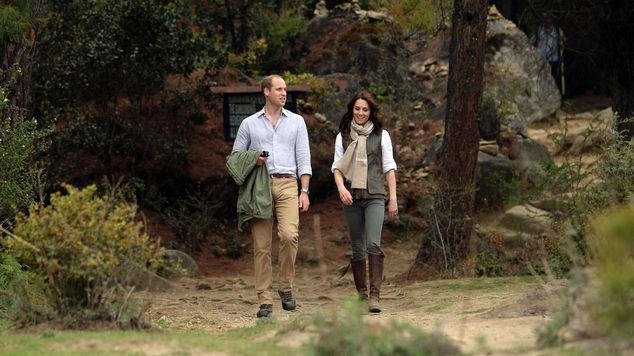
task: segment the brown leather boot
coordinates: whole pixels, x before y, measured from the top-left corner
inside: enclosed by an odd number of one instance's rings
[[[383,275],[383,265],[384,255],[383,254],[379,255],[368,255],[369,263],[369,270],[370,290],[369,299],[370,297],[369,308],[369,312],[374,313],[380,313],[381,309],[379,305],[380,296],[380,292]]]
[[[368,298],[366,263],[366,259],[355,261],[351,260],[352,271],[355,285],[356,289],[359,294],[359,298],[362,300],[367,300]]]

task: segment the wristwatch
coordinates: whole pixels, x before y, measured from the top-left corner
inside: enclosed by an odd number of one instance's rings
[[[310,192],[309,191],[307,188],[301,188],[301,192],[303,192],[307,194],[308,196]]]

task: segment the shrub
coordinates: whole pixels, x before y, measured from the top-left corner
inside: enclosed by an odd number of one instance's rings
[[[596,219],[593,223],[589,241],[589,245],[593,256],[596,260],[597,274],[600,284],[597,303],[593,303],[593,313],[601,328],[609,335],[617,337],[634,338],[634,204],[627,208],[623,208],[603,217]]]
[[[428,0],[424,1],[416,0],[394,0],[390,1],[382,0],[370,0],[369,4],[371,8],[385,8],[394,19],[401,32],[406,36],[419,32],[423,32],[428,33],[436,29],[444,27],[449,21],[452,11],[452,2],[445,0]]]
[[[346,301],[343,310],[330,318],[324,317],[314,319],[318,330],[318,336],[309,345],[308,355],[446,355],[459,354],[459,350],[443,337],[426,333],[416,327],[403,323],[393,321],[386,325],[367,325],[363,319],[363,309],[368,306],[359,301]]]
[[[4,253],[0,253],[0,319],[8,320],[16,322],[20,325],[32,324],[40,320],[49,318],[52,314],[52,310],[48,302],[40,279],[35,274],[22,270],[22,266],[11,256]]]
[[[13,218],[17,211],[26,210],[37,198],[35,186],[40,172],[39,157],[48,147],[48,142],[47,138],[50,133],[50,129],[38,129],[36,120],[26,120],[18,122],[12,127],[8,120],[0,123],[0,222]]]
[[[128,293],[127,287],[131,281],[125,279],[126,271],[119,266],[132,264],[136,268],[156,268],[160,251],[157,243],[150,242],[148,236],[141,232],[141,224],[135,221],[136,206],[108,197],[96,196],[96,186],[92,185],[80,190],[65,184],[68,195],[52,194],[50,206],[31,206],[28,216],[20,213],[16,219],[14,233],[9,235],[5,242],[7,250],[21,264],[29,267],[30,271],[42,279],[47,295],[58,317],[74,319],[90,319],[94,318],[115,319],[122,314],[121,307],[114,313],[110,308],[122,297]]]
[[[634,204],[595,219],[590,226],[588,242],[589,250],[596,273],[584,273],[584,282],[577,281],[572,287],[581,286],[568,292],[569,297],[557,306],[549,322],[538,330],[538,343],[542,346],[554,346],[563,343],[559,332],[576,318],[572,323],[573,327],[594,336],[600,335],[618,339],[632,340],[634,334]],[[579,323],[579,317],[572,312],[583,313],[589,316],[588,323]],[[599,283],[588,282],[589,278]],[[579,309],[586,304],[589,308]],[[582,291],[589,288],[593,290]]]
[[[285,70],[282,75],[288,85],[308,85],[311,91],[308,95],[314,99],[315,109],[318,110],[323,110],[324,107],[334,91],[331,84],[329,84],[327,80],[321,77],[318,77],[310,73],[301,73],[295,74]]]

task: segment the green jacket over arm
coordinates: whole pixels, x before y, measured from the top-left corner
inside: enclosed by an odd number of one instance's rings
[[[238,230],[242,231],[245,224],[253,218],[272,219],[272,196],[270,178],[267,165],[257,166],[256,163],[262,151],[244,151],[233,153],[227,157],[227,167],[231,176],[239,187],[239,193],[237,202],[238,222]]]

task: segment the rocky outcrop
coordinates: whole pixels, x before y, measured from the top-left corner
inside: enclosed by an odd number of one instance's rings
[[[422,88],[409,75],[407,54],[397,40],[387,41],[390,23],[385,21],[383,26],[377,26],[367,18],[359,19],[355,16],[336,16],[313,18],[297,42],[305,45],[300,51],[301,61],[298,65],[298,70],[325,77],[335,88],[323,112],[329,121],[337,122],[345,110],[345,106],[352,95],[361,89],[370,90],[383,102],[385,108],[395,112],[413,111],[415,103],[422,100]]]
[[[485,88],[483,101],[494,107],[500,120],[517,132],[526,135],[525,125],[552,115],[560,107],[561,96],[551,75],[549,65],[536,48],[530,44],[526,35],[512,22],[500,15],[496,8],[492,7],[488,16],[485,55]],[[443,119],[446,102],[446,86],[448,66],[450,31],[440,31],[435,37],[427,38],[425,48],[412,55],[409,69],[414,77],[425,89],[423,101],[431,106],[427,116],[432,119]],[[489,124],[484,131],[495,131],[495,124]]]
[[[509,126],[519,132],[523,131],[526,124],[551,116],[559,107],[561,102],[561,95],[550,72],[550,68],[548,63],[534,46],[530,44],[526,35],[516,27],[514,23],[504,18],[493,6],[488,16],[487,29],[485,77],[486,75],[485,97],[491,98],[495,103],[502,120],[507,122]]]

